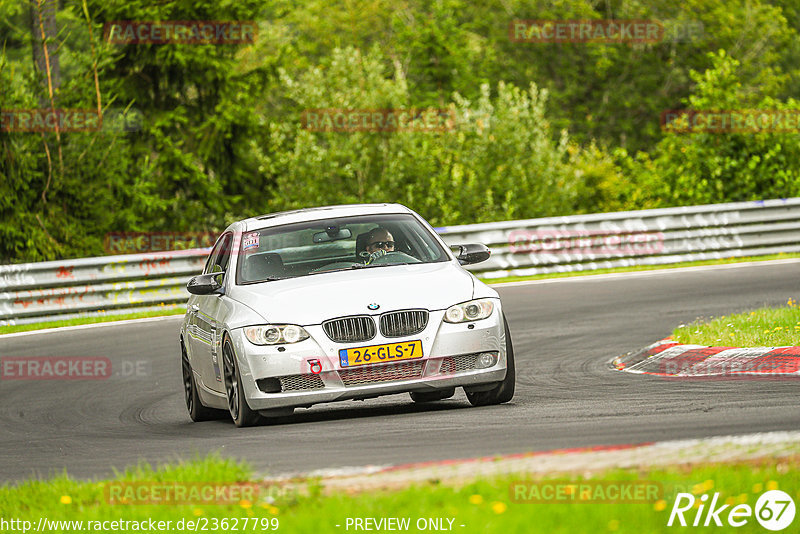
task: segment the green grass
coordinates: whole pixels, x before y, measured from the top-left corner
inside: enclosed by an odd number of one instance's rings
[[[83,317],[59,321],[55,321],[17,325],[12,325],[0,326],[0,335],[4,334],[52,328],[118,321],[124,320],[173,315],[183,315],[186,311],[186,307],[180,307],[176,308],[166,308],[163,310],[159,310],[93,317]]]
[[[106,503],[106,493],[115,482],[82,482],[63,476],[46,481],[30,481],[0,488],[0,518],[28,520],[36,526],[41,516],[51,520],[75,520],[90,521],[150,519],[175,523],[179,520],[206,521],[210,532],[225,531],[221,528],[212,528],[214,519],[235,518],[249,518],[248,531],[266,532],[261,528],[252,530],[253,518],[279,521],[278,531],[293,534],[344,533],[347,518],[411,517],[411,532],[419,532],[415,525],[418,518],[453,518],[453,531],[467,534],[482,532],[496,533],[611,532],[630,533],[675,531],[666,525],[677,491],[698,494],[720,492],[719,503],[742,503],[754,506],[758,495],[769,489],[782,489],[800,503],[800,457],[794,456],[760,461],[645,470],[616,470],[594,475],[592,480],[608,482],[655,481],[664,487],[656,498],[644,503],[589,503],[557,502],[543,503],[513,502],[510,484],[521,481],[542,482],[541,478],[531,479],[524,474],[474,479],[455,488],[433,481],[397,491],[323,490],[319,483],[311,482],[292,490],[270,491],[271,498],[223,505],[201,504],[175,506]],[[221,483],[250,480],[251,474],[246,465],[214,456],[194,461],[155,469],[143,464],[118,475],[114,481],[167,481]],[[765,532],[752,516],[738,532]],[[558,475],[554,480],[580,483],[581,477]],[[694,510],[686,515],[690,522],[694,516]],[[53,532],[71,531],[55,528]]]
[[[681,343],[716,346],[751,347],[800,346],[800,308],[794,300],[789,299],[787,306],[779,308],[763,308],[748,312],[713,318],[708,321],[699,321],[676,328],[673,332],[673,338]]]

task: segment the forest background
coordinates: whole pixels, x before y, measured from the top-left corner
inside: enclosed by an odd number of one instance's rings
[[[800,90],[800,5],[794,0],[615,0],[486,1],[442,0],[162,0],[0,0],[0,109],[7,117],[0,128],[0,264],[102,255],[105,237],[114,232],[218,232],[234,220],[273,211],[319,205],[366,202],[401,202],[437,226],[550,216],[800,196],[800,137],[796,131],[688,132],[662,128],[662,114],[669,109],[798,111]],[[252,42],[209,44],[114,44],[103,32],[112,21],[196,21],[253,21],[258,29]],[[665,30],[658,42],[526,42],[513,38],[513,20],[658,20]],[[453,118],[452,127],[430,131],[317,131],[307,128],[302,115],[311,109],[400,110],[443,109]],[[9,125],[9,115],[30,109],[99,110],[104,126],[92,131],[20,131]]]

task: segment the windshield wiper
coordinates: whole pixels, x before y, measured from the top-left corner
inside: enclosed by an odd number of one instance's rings
[[[374,264],[364,265],[364,267],[385,267],[389,266],[410,265],[415,264],[417,263],[407,262],[399,262],[397,263],[390,263]]]
[[[354,263],[354,264],[348,267],[344,267],[335,269],[328,271],[322,271],[325,272],[333,272],[351,270],[363,269],[362,268],[368,267],[367,265],[358,263]]]
[[[359,269],[367,267],[366,265],[358,263],[354,263],[350,266],[346,267],[341,267],[333,269],[319,270],[315,270],[307,274],[322,274],[336,272],[351,270]]]

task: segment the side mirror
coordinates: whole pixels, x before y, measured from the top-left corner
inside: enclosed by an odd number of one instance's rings
[[[458,245],[457,259],[461,265],[476,264],[486,260],[491,256],[491,251],[484,244],[467,244],[465,245]]]
[[[215,293],[222,294],[220,290],[222,289],[221,276],[225,273],[210,273],[208,274],[201,274],[190,279],[186,287],[189,293],[197,295],[207,295]]]

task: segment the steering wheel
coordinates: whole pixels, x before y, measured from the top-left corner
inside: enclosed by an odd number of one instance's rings
[[[420,263],[422,261],[404,252],[400,251],[391,251],[380,257],[375,260],[372,264],[386,264],[390,265],[394,263]]]

